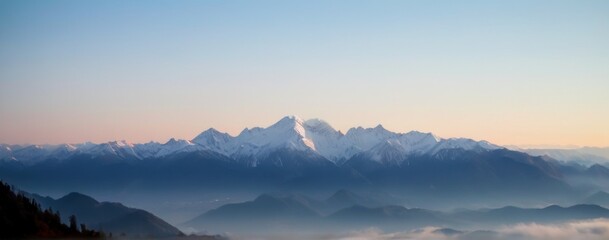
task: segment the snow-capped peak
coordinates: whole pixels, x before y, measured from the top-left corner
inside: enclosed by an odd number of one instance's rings
[[[315,144],[305,137],[306,133],[303,125],[304,121],[298,117],[294,116],[287,116],[267,128],[260,128],[246,129],[240,134],[229,142],[226,151],[227,155],[231,155],[239,158],[246,157],[258,157],[270,153],[275,150],[285,148],[300,151],[315,150]]]
[[[471,140],[475,144],[450,140],[444,140],[432,134],[415,131],[404,133],[397,133],[389,131],[379,124],[373,128],[365,128],[359,127],[349,129],[345,135],[336,130],[328,123],[320,119],[314,119],[304,120],[296,116],[287,116],[266,128],[255,127],[250,129],[246,128],[236,138],[211,128],[205,131],[194,138],[193,142],[207,149],[230,156],[238,158],[247,157],[259,157],[278,149],[285,148],[300,151],[312,151],[334,162],[347,159],[359,153],[370,151],[382,151],[388,147],[404,154],[420,154],[433,153],[444,148],[462,147],[469,150],[479,145],[484,149],[492,149],[494,145]],[[388,145],[384,147],[380,145]]]
[[[98,144],[88,142],[78,145],[76,152],[83,154],[87,154],[93,156],[97,156],[110,155],[118,156],[124,159],[140,159],[140,156],[136,152],[134,148],[134,144],[129,143],[123,140],[121,141],[115,141]]]
[[[213,128],[209,128],[201,133],[196,137],[193,139],[193,143],[195,139],[202,138],[206,138],[210,137],[217,138],[219,137],[224,138],[224,137],[228,138],[232,137],[229,134],[225,133],[223,133]]]
[[[311,119],[304,121],[303,125],[306,129],[307,130],[311,132],[322,133],[332,135],[342,136],[343,134],[339,131],[335,130],[331,125],[324,121],[320,119]]]
[[[181,152],[192,152],[202,150],[206,150],[202,146],[194,143],[188,140],[171,138],[171,139],[161,146],[160,145],[160,149],[155,155],[155,157],[161,157],[169,155],[174,153]]]
[[[216,152],[228,155],[226,145],[234,138],[228,134],[220,132],[213,128],[209,128],[209,129],[203,132],[194,138],[192,142],[202,146],[203,147]]]
[[[115,146],[123,148],[132,148],[134,146],[133,144],[128,142],[124,140],[119,140],[121,141],[113,141],[108,143],[114,145],[115,145]]]
[[[394,133],[387,130],[379,124],[374,128],[364,128],[360,127],[354,128],[349,129],[345,135],[341,139],[341,145],[346,147],[344,154],[344,158],[348,158],[358,153],[369,150],[376,145],[388,139],[397,137],[398,133]]]
[[[304,122],[304,120],[297,116],[291,115],[284,117],[270,127],[277,125],[282,125],[286,124],[290,125],[299,124],[303,124]]]
[[[134,148],[136,152],[137,152],[141,159],[144,159],[153,157],[160,151],[163,146],[163,144],[157,142],[151,141],[150,142],[141,144],[135,144]]]
[[[459,149],[470,150],[483,151],[497,149],[501,148],[501,147],[490,143],[486,141],[476,141],[471,139],[463,138],[451,138],[447,139],[443,139],[432,149],[432,153],[436,153],[441,150],[446,149]]]
[[[0,158],[6,158],[13,157],[20,160],[48,158],[50,156],[57,158],[66,158],[77,153],[82,153],[94,155],[105,155],[109,154],[129,159],[142,159],[160,157],[182,152],[211,151],[219,153],[235,159],[248,159],[255,162],[251,165],[256,165],[256,161],[275,151],[285,149],[316,154],[336,163],[340,163],[358,154],[364,154],[378,161],[398,164],[400,160],[411,154],[434,154],[444,149],[450,149],[459,148],[467,150],[483,151],[501,148],[486,141],[478,141],[462,138],[455,138],[443,139],[431,133],[412,131],[405,133],[397,133],[387,130],[380,124],[372,128],[355,127],[350,129],[344,134],[334,128],[326,122],[320,119],[314,119],[304,120],[296,116],[286,116],[266,128],[256,127],[250,129],[246,128],[238,135],[234,137],[230,135],[211,128],[202,132],[190,141],[172,138],[164,144],[153,142],[141,144],[133,144],[126,141],[116,141],[98,144],[88,142],[74,145],[39,145],[17,146],[13,149],[8,145],[4,145],[0,152]]]
[[[300,118],[296,116],[286,116],[276,123],[264,130],[276,131],[277,132],[282,131],[286,131],[297,134],[298,136],[296,137],[303,137],[305,136],[304,121]]]

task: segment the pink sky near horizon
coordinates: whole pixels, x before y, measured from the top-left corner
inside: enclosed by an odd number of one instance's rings
[[[211,127],[234,136],[238,135],[244,128],[261,127],[267,127],[279,120],[281,116],[274,117],[260,116],[259,118],[247,119],[236,119],[217,117],[195,121],[177,117],[173,119],[158,119],[136,123],[131,123],[118,119],[98,125],[80,123],[73,123],[76,125],[49,129],[47,126],[37,126],[14,132],[15,136],[11,137],[5,133],[2,134],[2,143],[19,144],[45,144],[80,143],[89,141],[99,143],[120,140],[136,143],[155,141],[163,143],[171,138],[186,139],[192,139],[201,132]],[[603,133],[594,132],[585,132],[569,133],[553,131],[548,128],[542,128],[526,122],[515,122],[507,127],[498,127],[494,125],[495,121],[480,121],[472,125],[466,125],[471,120],[464,118],[453,118],[450,124],[439,127],[442,121],[426,121],[406,118],[402,121],[398,120],[378,121],[365,117],[360,125],[353,120],[340,122],[341,116],[333,116],[338,119],[332,122],[331,117],[324,119],[336,129],[345,133],[352,126],[374,127],[379,124],[391,131],[398,132],[407,132],[413,130],[425,132],[431,132],[443,138],[458,137],[464,137],[479,140],[486,140],[499,145],[512,145],[524,147],[563,148],[569,148],[580,146],[607,147]],[[520,129],[513,130],[515,126],[524,126]],[[65,124],[65,120],[54,123]],[[549,136],[557,141],[547,140]],[[419,126],[419,128],[409,128],[409,126]],[[531,135],[539,137],[532,139]]]

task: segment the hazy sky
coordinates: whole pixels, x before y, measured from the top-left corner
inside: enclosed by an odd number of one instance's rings
[[[165,141],[172,137],[190,139],[210,126],[236,135],[245,127],[270,125],[285,115],[324,119],[343,132],[353,126],[372,127],[380,123],[390,130],[403,132],[414,130],[433,132],[442,137],[464,137],[487,140],[499,144],[533,144],[609,146],[609,1],[534,1],[185,1],[0,1],[0,143],[49,143],[121,140],[136,142]]]

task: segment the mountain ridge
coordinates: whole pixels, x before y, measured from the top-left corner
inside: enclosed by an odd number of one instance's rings
[[[140,236],[147,237],[165,237],[178,236],[183,234],[178,229],[154,215],[146,211],[139,209],[127,207],[120,203],[114,202],[100,202],[89,196],[78,192],[72,192],[60,198],[55,199],[34,194],[26,194],[36,200],[44,208],[51,208],[59,212],[64,219],[62,220],[67,221],[66,216],[75,215],[79,221],[94,229],[102,229],[108,233],[112,233],[116,235],[122,234],[126,234],[132,237]]]
[[[351,197],[335,199],[336,195],[353,196],[357,194],[344,190],[340,190],[325,200],[318,200],[301,194],[285,193],[261,194],[253,200],[244,202],[227,204],[208,211],[184,223],[183,226],[196,227],[211,227],[219,231],[237,228],[241,231],[250,232],[263,231],[274,228],[283,230],[293,228],[327,229],[334,231],[365,228],[372,227],[389,230],[415,229],[427,226],[435,226],[467,228],[476,227],[490,227],[494,225],[503,225],[534,222],[539,223],[549,223],[609,217],[609,210],[598,205],[586,204],[578,204],[565,207],[554,205],[542,207],[526,208],[511,206],[496,208],[469,209],[454,211],[444,211],[407,207],[401,205],[376,203],[367,206],[353,202]],[[334,206],[329,209],[324,209],[332,201]]]
[[[441,138],[431,133],[412,131],[405,133],[392,132],[386,129],[380,124],[373,128],[353,127],[344,134],[336,130],[328,123],[320,119],[314,119],[304,120],[296,116],[286,116],[268,127],[264,128],[258,127],[244,129],[239,135],[235,136],[210,128],[200,133],[191,140],[177,139],[172,138],[165,143],[150,142],[133,144],[125,141],[114,141],[97,144],[88,142],[79,144],[37,145],[28,146],[1,144],[0,159],[7,161],[17,161],[26,164],[35,164],[46,159],[64,160],[78,154],[88,154],[94,156],[107,156],[112,155],[127,160],[139,160],[162,157],[173,154],[184,152],[211,151],[225,155],[233,159],[262,159],[281,149],[287,149],[316,154],[338,165],[342,164],[346,160],[358,154],[367,154],[374,156],[389,144],[395,156],[394,161],[402,156],[413,154],[433,154],[443,149],[462,148],[468,150],[490,150],[503,148],[485,141],[479,141],[463,138]],[[252,160],[250,166],[257,166],[256,160]],[[378,157],[373,157],[374,160],[379,161]]]

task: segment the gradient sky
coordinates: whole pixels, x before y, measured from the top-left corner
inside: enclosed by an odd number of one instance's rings
[[[433,132],[442,137],[464,137],[487,140],[499,144],[527,144],[609,146],[609,1],[534,1],[158,1],[0,1],[0,143],[50,143],[123,140],[135,142],[166,141],[171,137],[190,139],[210,126],[236,135],[245,127],[268,126],[286,115],[324,119],[342,132],[353,126],[372,127],[380,123],[390,130],[403,132],[414,130]]]

